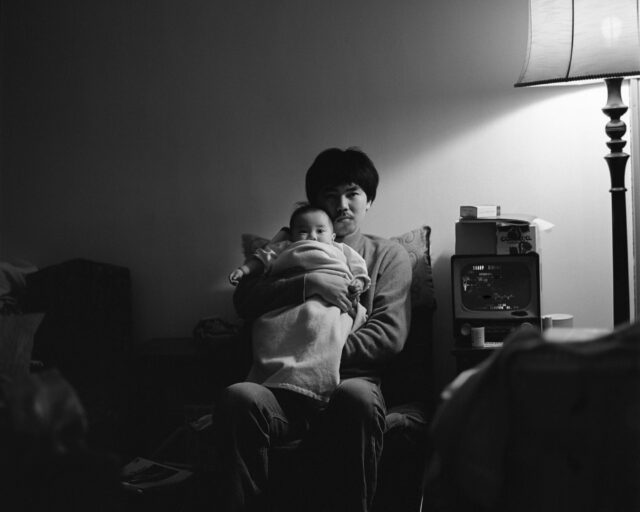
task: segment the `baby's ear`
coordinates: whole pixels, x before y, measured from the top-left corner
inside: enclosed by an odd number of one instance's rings
[[[335,241],[336,236],[335,232],[333,233],[332,233],[331,237],[333,242],[334,241]]]

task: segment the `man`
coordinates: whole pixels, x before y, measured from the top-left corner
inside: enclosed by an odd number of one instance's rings
[[[332,218],[337,242],[346,243],[365,259],[372,285],[359,299],[367,310],[368,321],[348,337],[341,358],[341,382],[327,405],[322,405],[296,393],[246,382],[235,384],[225,390],[217,410],[223,471],[227,481],[222,485],[226,511],[261,510],[269,476],[269,448],[299,438],[308,452],[308,466],[301,470],[307,509],[357,512],[370,510],[377,484],[377,469],[382,449],[386,410],[380,387],[380,370],[404,345],[410,321],[409,289],[411,280],[411,268],[407,252],[399,245],[383,238],[361,234],[360,227],[376,196],[378,173],[372,161],[361,150],[332,148],[319,153],[306,174],[306,193],[310,203],[326,210]],[[345,311],[352,307],[347,278],[310,273],[285,278],[259,277],[242,280],[233,295],[238,314],[249,321],[276,308],[298,304],[312,296],[317,296]]]

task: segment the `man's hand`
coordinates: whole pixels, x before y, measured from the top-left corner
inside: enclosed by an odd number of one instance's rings
[[[348,292],[350,300],[353,301],[357,300],[364,289],[365,285],[362,279],[356,278],[348,285]]]
[[[352,306],[352,302],[349,297],[349,281],[345,278],[337,276],[312,272],[306,275],[305,280],[306,298],[316,295],[322,298],[328,303],[337,307],[344,312],[348,312]]]

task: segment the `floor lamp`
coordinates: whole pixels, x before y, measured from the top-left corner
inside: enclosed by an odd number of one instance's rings
[[[639,0],[529,0],[529,33],[527,55],[520,77],[514,86],[519,87],[560,83],[574,83],[604,79],[608,93],[607,105],[601,110],[610,118],[605,130],[611,140],[606,143],[611,152],[605,156],[610,172],[611,182],[613,269],[613,308],[614,326],[629,322],[630,314],[625,174],[628,154],[622,151],[626,143],[622,138],[626,132],[626,124],[619,118],[628,110],[621,98],[621,84],[625,77],[640,75],[640,23]]]

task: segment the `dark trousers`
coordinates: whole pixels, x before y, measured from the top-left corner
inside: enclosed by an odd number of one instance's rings
[[[299,479],[290,482],[292,495],[303,496],[300,510],[365,512],[370,510],[376,488],[377,468],[382,449],[386,409],[380,388],[375,381],[363,378],[345,379],[333,394],[329,403],[323,407],[296,393],[279,390],[272,390],[257,384],[244,382],[232,385],[225,390],[216,411],[217,434],[224,479],[221,488],[223,496],[221,509],[229,512],[266,510],[269,478],[269,448],[300,439],[304,457],[304,465],[292,469]]]

